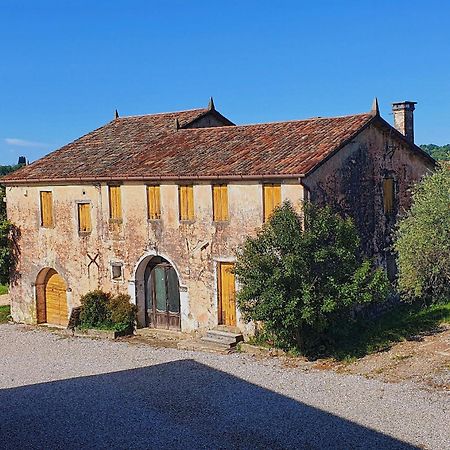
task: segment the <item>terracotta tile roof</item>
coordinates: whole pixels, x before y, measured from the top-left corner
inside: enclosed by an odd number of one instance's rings
[[[12,174],[8,175],[3,181],[12,182],[22,180],[32,181],[109,180],[134,179],[155,180],[161,179],[230,178],[266,178],[281,176],[296,176],[307,173],[341,146],[375,117],[371,113],[332,118],[316,118],[305,120],[251,125],[185,129],[176,130],[174,123],[177,117],[182,127],[199,116],[207,110],[193,110],[184,112],[120,118],[113,121]]]

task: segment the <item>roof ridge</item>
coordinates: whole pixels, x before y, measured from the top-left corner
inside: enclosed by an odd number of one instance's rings
[[[265,122],[246,124],[239,124],[231,128],[237,128],[254,127],[268,125],[274,125],[288,123],[293,123],[325,120],[347,118],[351,117],[368,116],[373,116],[370,111],[369,112],[361,113],[344,115],[340,116],[322,117],[321,116],[304,119],[295,119],[283,121],[277,121]],[[183,130],[187,130],[191,131],[196,130],[209,130],[214,129],[221,130],[228,127],[203,127],[199,128],[183,128]]]
[[[208,109],[206,108],[194,108],[192,109],[173,111],[161,112],[157,113],[141,114],[132,115],[122,116],[115,120],[117,120],[130,118],[145,117],[162,115],[175,114],[187,112],[204,111],[208,111]]]

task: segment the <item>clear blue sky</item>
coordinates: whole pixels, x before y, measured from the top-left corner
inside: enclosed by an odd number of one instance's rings
[[[237,123],[249,123],[357,113],[369,110],[373,97],[378,95],[382,115],[391,122],[390,102],[407,99],[418,101],[416,113],[416,143],[450,143],[450,2],[430,0],[288,1],[132,1],[0,0],[0,164],[15,163],[22,153],[32,161],[111,120],[116,107],[122,115],[162,112],[206,106],[209,96],[213,95],[217,109]]]

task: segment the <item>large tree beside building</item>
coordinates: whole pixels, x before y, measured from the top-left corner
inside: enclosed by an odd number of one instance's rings
[[[241,287],[237,298],[240,310],[247,321],[262,322],[265,330],[269,332],[279,346],[286,348],[296,348],[306,354],[317,351],[318,347],[330,344],[330,331],[333,326],[347,325],[356,306],[386,299],[388,284],[384,271],[373,267],[370,261],[361,256],[360,241],[352,220],[343,218],[336,214],[328,207],[322,208],[309,204],[304,204],[304,217],[299,217],[290,203],[286,202],[277,209],[255,238],[248,238],[238,254],[235,270]]]
[[[413,299],[419,298],[429,302],[433,302],[450,299],[450,165],[442,165],[440,169],[416,185],[413,191],[411,209],[399,223],[395,245],[395,249],[398,254],[398,281],[399,289],[406,298]]]

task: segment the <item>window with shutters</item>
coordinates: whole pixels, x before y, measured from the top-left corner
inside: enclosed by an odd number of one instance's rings
[[[194,207],[193,186],[191,185],[179,185],[179,217],[180,221],[194,221]]]
[[[151,186],[147,186],[147,195],[148,217],[149,220],[159,220],[161,217],[160,194],[160,185],[153,185]]]
[[[41,223],[42,227],[50,228],[54,226],[53,217],[53,206],[52,191],[40,191],[40,201]]]
[[[120,221],[122,218],[121,192],[121,186],[109,186],[109,215],[111,220],[115,220]]]
[[[395,187],[393,178],[385,178],[383,181],[383,191],[384,213],[386,214],[390,214],[393,212],[394,208],[394,193]]]
[[[228,190],[226,184],[222,184],[218,185],[212,185],[213,199],[213,219],[215,222],[228,221]]]
[[[268,220],[275,208],[281,204],[281,184],[263,184],[263,207],[264,223]]]
[[[78,220],[79,232],[82,233],[89,233],[92,231],[91,216],[91,207],[90,203],[78,203],[77,208],[78,206]]]

